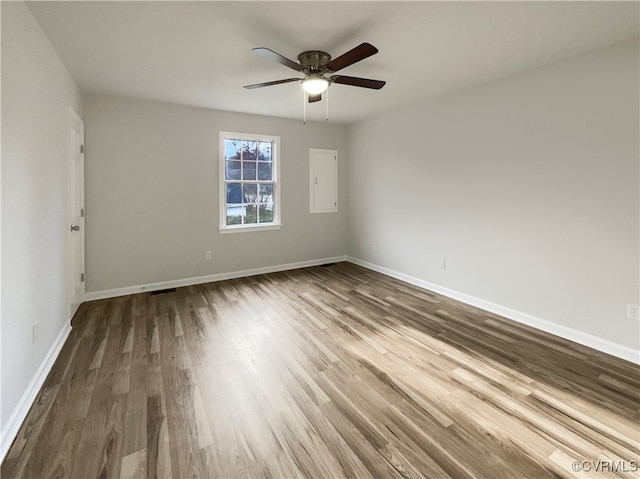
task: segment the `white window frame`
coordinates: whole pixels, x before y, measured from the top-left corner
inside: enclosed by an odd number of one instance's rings
[[[219,231],[221,234],[272,230],[277,230],[281,228],[280,176],[280,137],[276,136],[259,134],[219,131],[219,202],[220,206],[219,211]],[[273,204],[274,210],[272,223],[262,224],[226,225],[226,220],[227,206],[226,199],[227,185],[225,165],[225,139],[237,139],[253,141],[266,141],[273,142],[272,157],[272,177],[274,200]],[[234,180],[229,180],[230,183],[242,183],[242,181]]]

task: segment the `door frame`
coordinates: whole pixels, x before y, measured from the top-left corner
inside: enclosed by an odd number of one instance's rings
[[[86,279],[84,275],[85,267],[85,233],[84,172],[85,161],[84,146],[84,120],[69,106],[69,115],[67,173],[67,211],[66,220],[68,252],[67,265],[68,270],[67,277],[67,293],[70,317],[71,320],[84,300]],[[79,269],[83,276],[79,286],[75,291],[73,274],[74,270],[74,234],[79,234],[80,262]],[[75,154],[81,163],[79,175],[76,176],[72,170]],[[72,233],[71,228],[75,221],[79,223],[80,229],[79,233]],[[73,134],[75,124],[79,126],[80,136],[77,142]],[[79,185],[79,205],[74,205],[75,191]],[[74,206],[78,207],[83,211],[79,217],[75,215]],[[81,180],[78,186],[77,179]]]

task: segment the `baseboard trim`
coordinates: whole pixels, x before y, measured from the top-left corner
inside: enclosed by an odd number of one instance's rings
[[[87,292],[84,296],[84,301],[88,301],[111,298],[126,295],[172,288],[188,286],[231,279],[283,271],[340,262],[347,261],[347,256],[332,257],[271,266],[216,274],[211,275],[159,282],[100,291],[94,292]]]
[[[416,286],[426,289],[467,304],[499,315],[512,320],[554,335],[631,362],[640,365],[640,352],[632,348],[615,343],[584,332],[542,319],[526,313],[503,306],[432,283],[354,257],[348,256],[347,261],[395,278]]]
[[[72,329],[68,320],[47,353],[8,420],[4,428],[2,428],[0,446],[0,462],[3,461],[20,428],[37,396],[47,376],[51,369]]]

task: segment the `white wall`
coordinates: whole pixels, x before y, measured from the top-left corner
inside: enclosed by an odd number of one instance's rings
[[[346,130],[344,126],[318,123],[303,124],[299,121],[217,111],[109,96],[88,95],[84,98],[86,154],[86,257],[87,291],[92,292],[278,265],[346,255],[346,208],[343,201],[337,214],[310,215],[309,211],[308,148],[326,148],[339,150],[342,179],[346,173]],[[220,130],[281,136],[281,190],[282,226],[281,230],[221,235],[218,231],[218,134]],[[346,198],[345,181],[340,184],[340,199]],[[205,250],[211,250],[214,256],[209,262],[204,259]]]
[[[349,129],[348,199],[349,212],[348,255],[388,269],[636,350],[639,342],[639,322],[626,318],[626,303],[639,304],[639,85],[638,38],[477,88],[399,109],[356,124]],[[444,258],[446,270],[439,269]]]
[[[69,134],[69,106],[81,115],[80,92],[69,74],[25,4],[21,2],[2,2],[1,46],[2,70],[2,255],[1,382],[2,388],[0,412],[3,435],[7,432],[7,423],[11,415],[24,405],[19,404],[51,348],[70,320],[67,285],[67,233],[68,223],[66,206],[67,184],[67,153]],[[38,322],[37,342],[32,345],[32,324]]]

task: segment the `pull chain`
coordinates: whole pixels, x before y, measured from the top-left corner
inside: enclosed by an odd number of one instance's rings
[[[326,103],[326,116],[325,121],[328,121],[329,119],[329,88],[327,88],[325,97]]]
[[[307,95],[305,91],[303,89],[303,124],[307,125],[306,124],[306,113],[307,99]]]

